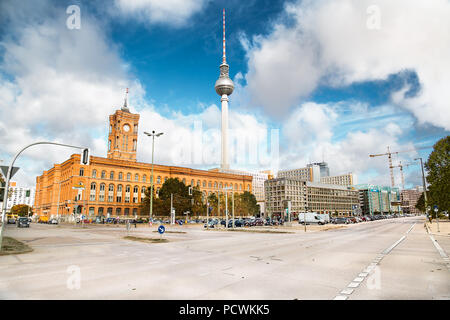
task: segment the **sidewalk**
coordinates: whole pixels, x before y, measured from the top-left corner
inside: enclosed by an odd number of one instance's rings
[[[433,219],[431,225],[429,221],[426,222],[426,225],[430,233],[434,235],[450,237],[450,221],[447,219],[444,220],[440,219],[439,222],[439,231],[441,232],[438,232],[438,224],[436,220],[437,219]]]

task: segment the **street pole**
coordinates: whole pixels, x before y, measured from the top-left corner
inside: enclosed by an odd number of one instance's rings
[[[208,230],[209,228],[209,204],[207,199],[206,201],[206,207],[207,219],[206,224]]]
[[[422,158],[421,157],[419,158],[414,159],[415,161],[420,160],[422,176],[423,188],[424,192],[425,208],[426,213],[428,213],[427,206],[428,201],[427,198],[426,182],[425,181],[424,171]]]
[[[152,208],[153,196],[154,176],[154,140],[155,136],[158,137],[162,135],[164,133],[157,133],[156,135],[154,129],[151,134],[146,132],[143,133],[147,135],[152,137],[152,155],[151,174],[151,182],[150,207],[150,211],[149,216],[150,214],[150,219],[152,219]]]
[[[305,207],[305,211],[306,211],[304,214],[304,231],[307,232],[306,225],[306,215],[308,211],[308,207]]]
[[[9,189],[9,185],[11,176],[12,169],[16,160],[23,151],[30,147],[35,145],[46,144],[61,146],[79,149],[85,149],[87,148],[82,147],[64,144],[52,142],[37,142],[28,145],[20,150],[14,157],[8,169],[7,176],[6,175],[5,193],[2,216],[2,225],[0,229],[0,249],[1,251],[3,238],[3,237],[6,213],[6,210],[8,197],[7,197]]]
[[[175,222],[174,220],[173,209],[173,195],[171,192],[171,203],[170,212],[172,226]]]
[[[233,230],[235,227],[235,222],[234,207],[234,192],[232,192],[232,219],[233,219],[232,224]]]

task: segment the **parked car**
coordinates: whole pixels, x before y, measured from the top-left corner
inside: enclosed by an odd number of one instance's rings
[[[48,223],[51,224],[58,224],[58,220],[55,218],[51,218],[53,219],[50,219]]]
[[[339,217],[335,218],[333,223],[336,224],[347,224],[351,223],[349,219],[344,217]]]
[[[17,227],[29,227],[30,225],[29,219],[25,217],[19,217],[17,221]]]
[[[12,217],[7,219],[7,224],[16,224],[16,219]]]

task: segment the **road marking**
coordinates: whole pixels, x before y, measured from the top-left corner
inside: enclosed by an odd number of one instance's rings
[[[354,290],[355,289],[351,289],[347,288],[345,289],[340,292],[341,294],[345,294],[350,295]]]
[[[351,288],[356,288],[361,284],[358,282],[352,282],[346,287]]]
[[[392,245],[386,249],[380,254],[364,269],[362,273],[359,273],[358,277],[353,280],[347,287],[347,288],[341,291],[339,295],[335,296],[334,300],[346,300],[355,290],[349,288],[357,288],[363,282],[365,278],[380,262],[383,258],[387,255],[406,238],[406,234],[407,234],[412,230],[416,223],[413,223],[406,233],[398,240]],[[438,251],[446,256],[441,255],[444,260],[449,258],[442,249],[432,237],[433,242],[437,248],[439,247]],[[448,266],[450,270],[450,262],[447,266]],[[343,297],[343,294],[348,295]]]
[[[446,263],[447,268],[450,270],[450,260],[448,256],[444,250],[442,248],[431,234],[429,234],[429,236],[433,243],[435,247],[439,253],[441,257]]]

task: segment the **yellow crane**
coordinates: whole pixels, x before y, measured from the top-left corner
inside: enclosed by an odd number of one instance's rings
[[[421,147],[417,147],[414,149],[399,151],[395,152],[391,152],[389,146],[387,146],[387,153],[381,154],[373,154],[369,155],[369,157],[388,156],[389,170],[390,170],[391,184],[392,187],[395,187],[394,175],[393,174],[392,155],[402,153],[412,152],[421,149],[425,149],[432,148],[432,146]]]

